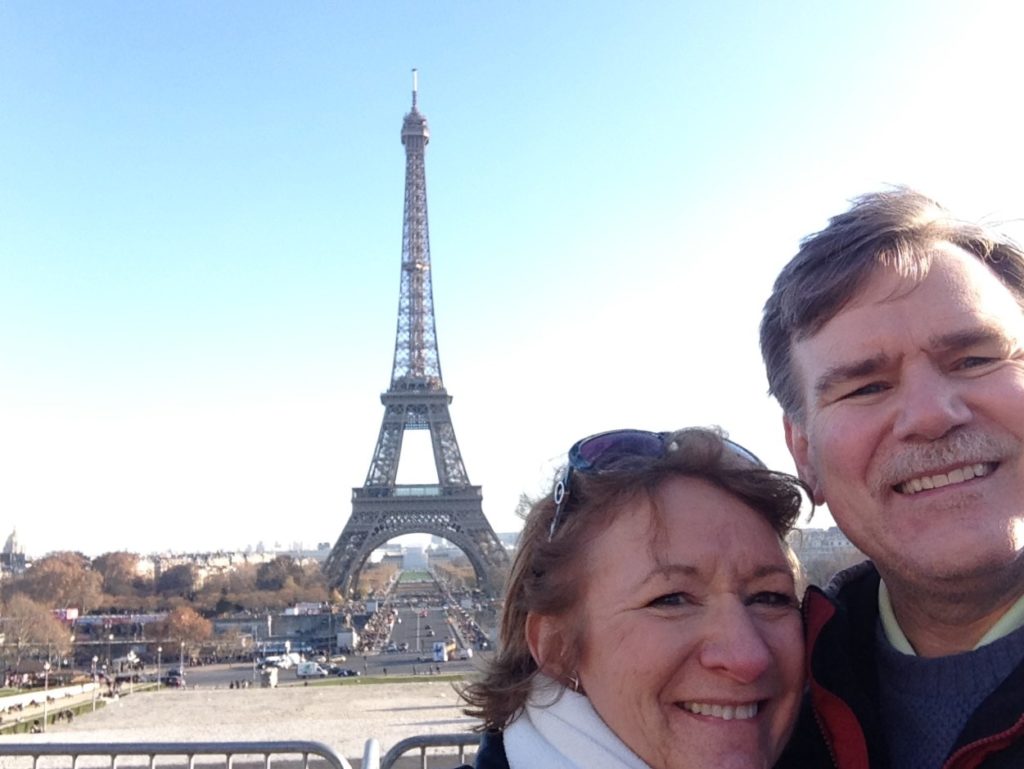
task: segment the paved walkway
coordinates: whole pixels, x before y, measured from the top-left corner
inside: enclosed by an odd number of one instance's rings
[[[47,734],[0,736],[0,754],[4,742],[33,740],[103,742],[145,741],[310,740],[321,741],[349,760],[361,758],[365,740],[372,735],[381,742],[382,754],[400,740],[413,735],[466,731],[477,723],[460,712],[461,704],[450,681],[426,681],[411,683],[240,689],[212,689],[168,690],[130,695],[107,703],[100,711],[82,714],[70,724],[62,723],[50,726]]]

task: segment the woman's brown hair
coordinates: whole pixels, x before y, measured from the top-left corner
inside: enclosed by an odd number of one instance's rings
[[[553,537],[548,535],[556,507],[551,493],[534,503],[526,517],[506,587],[498,648],[479,680],[466,686],[461,693],[469,706],[464,712],[483,721],[482,729],[502,729],[522,712],[539,667],[530,652],[526,631],[527,618],[530,613],[561,618],[559,670],[575,670],[582,645],[583,623],[576,620],[586,588],[588,545],[603,532],[620,509],[640,498],[650,500],[665,481],[678,477],[700,478],[737,497],[765,518],[782,541],[791,529],[808,494],[804,485],[791,475],[771,471],[738,454],[719,429],[689,428],[671,434],[665,455],[627,468],[593,474],[576,473],[572,481],[572,500],[564,509]]]

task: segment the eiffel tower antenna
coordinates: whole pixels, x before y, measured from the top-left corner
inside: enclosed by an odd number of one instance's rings
[[[400,290],[394,361],[389,389],[380,396],[386,412],[363,487],[353,489],[352,513],[324,566],[329,582],[347,596],[358,582],[359,574],[373,550],[402,534],[427,533],[445,538],[464,552],[475,570],[480,587],[493,595],[500,590],[502,571],[508,564],[508,555],[482,512],[482,488],[470,484],[453,428],[448,407],[452,401],[443,384],[437,344],[433,304],[425,171],[425,149],[430,137],[426,118],[417,110],[418,72],[413,68],[412,108],[402,121],[401,140],[406,152],[406,171]],[[399,485],[396,481],[404,434],[408,429],[429,430],[438,484]]]

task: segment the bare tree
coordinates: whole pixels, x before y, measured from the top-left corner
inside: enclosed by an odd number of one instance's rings
[[[23,594],[18,593],[7,600],[2,617],[2,625],[5,638],[5,648],[12,657],[7,662],[16,667],[26,655],[39,657],[43,651],[48,658],[53,655],[60,657],[67,655],[71,649],[71,633],[53,614],[45,605],[35,601]]]
[[[109,597],[108,602],[127,599],[134,599],[146,592],[141,578],[138,573],[139,554],[123,551],[105,553],[92,560],[92,567],[102,577],[102,589]]]
[[[93,570],[88,559],[80,553],[68,552],[56,552],[38,560],[22,575],[13,581],[6,592],[10,596],[21,593],[39,603],[58,608],[77,608],[84,614],[98,605],[102,591],[102,576]]]
[[[197,644],[210,638],[213,631],[213,624],[189,606],[179,606],[168,613],[167,617],[158,625],[156,632],[158,636],[169,641],[183,642],[187,645]]]

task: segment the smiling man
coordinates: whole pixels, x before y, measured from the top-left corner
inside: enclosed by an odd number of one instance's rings
[[[771,390],[783,407],[787,444],[817,503],[827,503],[839,527],[872,561],[839,574],[825,591],[810,589],[806,601],[811,700],[783,765],[798,767],[1024,767],[1024,309],[1024,250],[997,232],[957,220],[935,202],[910,189],[864,195],[820,233],[810,236],[779,276],[764,311],[760,341]]]

